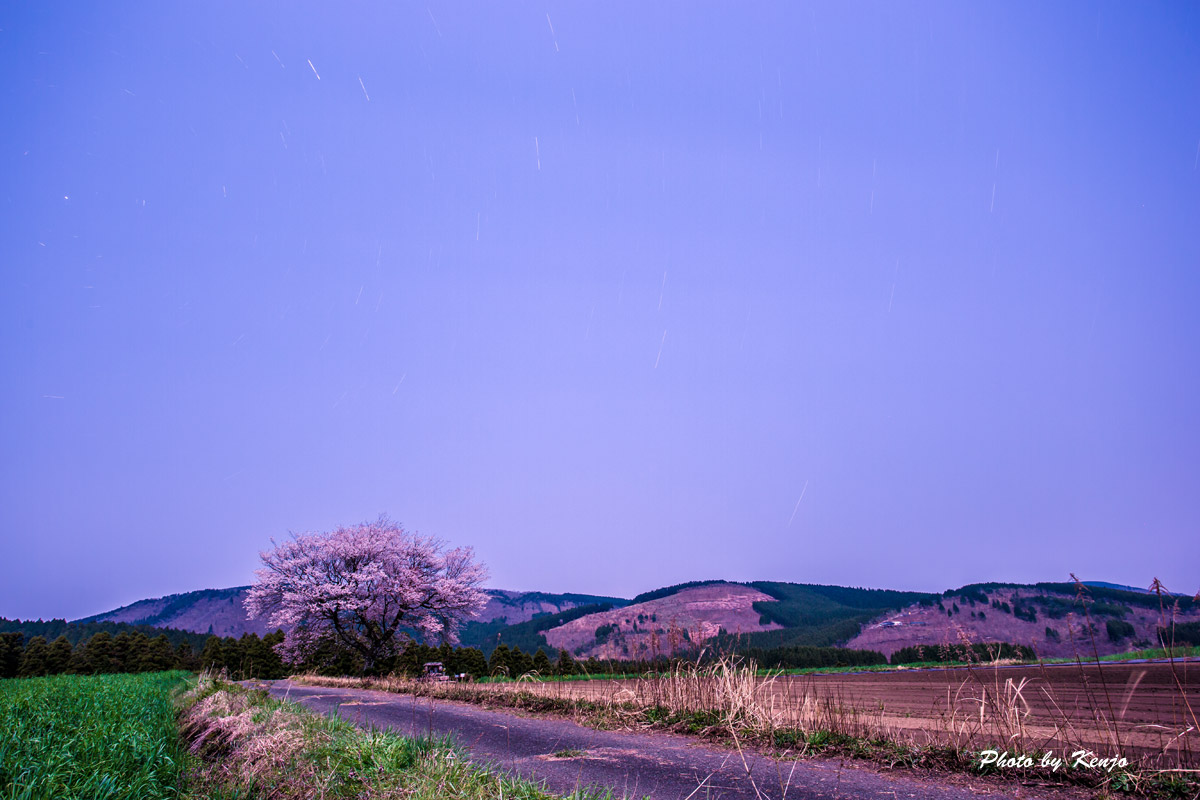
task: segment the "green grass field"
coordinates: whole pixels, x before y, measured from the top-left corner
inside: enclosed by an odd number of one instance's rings
[[[1169,651],[1163,648],[1157,648],[1119,653],[1099,657],[1103,661],[1119,661],[1145,659],[1188,658],[1200,657],[1200,646],[1178,646]]]
[[[182,672],[49,677],[0,680],[0,800],[251,800],[258,797],[307,798],[318,784],[326,798],[410,797],[414,800],[437,800],[450,796],[473,800],[552,800],[539,785],[473,766],[449,742],[407,738],[385,731],[364,731],[343,720],[319,715],[232,684],[217,683]],[[192,756],[183,746],[176,713],[185,709],[192,737],[201,731],[218,734]],[[577,791],[572,797],[578,800],[612,797],[608,792]],[[179,697],[180,688],[195,687],[187,696]],[[207,698],[207,714],[199,706]]]
[[[68,676],[0,680],[0,800],[106,800],[179,798],[184,757],[177,734],[172,693],[190,677],[185,672],[128,675]]]

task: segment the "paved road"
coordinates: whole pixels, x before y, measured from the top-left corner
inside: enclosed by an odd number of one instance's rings
[[[358,724],[390,728],[407,735],[453,736],[467,750],[472,759],[545,784],[549,791],[566,795],[579,787],[606,787],[619,796],[660,800],[830,800],[837,798],[920,798],[926,800],[975,800],[982,798],[1064,797],[1061,791],[988,785],[967,776],[955,776],[950,783],[910,773],[884,773],[845,766],[834,760],[778,761],[746,752],[745,763],[736,751],[703,744],[694,739],[671,734],[598,731],[562,719],[524,716],[467,705],[375,691],[302,686],[279,680],[268,687],[272,696],[289,698],[322,713],[335,713]],[[554,757],[561,751],[579,751],[572,757]]]

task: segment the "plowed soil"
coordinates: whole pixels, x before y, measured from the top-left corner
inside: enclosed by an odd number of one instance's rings
[[[876,673],[782,676],[759,681],[754,700],[775,725],[811,727],[824,721],[869,735],[874,730],[896,734],[919,743],[959,744],[1004,749],[1042,750],[1087,747],[1102,756],[1164,753],[1194,765],[1200,754],[1200,735],[1196,719],[1200,713],[1200,663],[1111,663],[1101,667],[1072,665],[929,670],[904,670]],[[652,681],[620,681],[501,684],[497,690],[524,690],[553,695],[641,703],[652,701],[655,690]]]

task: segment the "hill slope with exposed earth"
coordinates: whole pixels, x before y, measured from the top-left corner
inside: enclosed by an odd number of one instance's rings
[[[237,638],[248,632],[260,635],[275,630],[262,619],[249,619],[243,604],[250,586],[242,586],[223,589],[207,589],[143,600],[109,611],[84,618],[77,622],[109,621],[165,627]],[[491,623],[501,621],[508,625],[524,622],[541,615],[599,603],[624,604],[624,599],[580,594],[561,594],[499,590],[486,590],[490,598],[474,623]]]
[[[1042,657],[1090,657],[1158,645],[1158,627],[1174,613],[1178,622],[1200,621],[1200,605],[1191,596],[1157,595],[1113,584],[1088,584],[1089,603],[1086,616],[1072,584],[977,584],[939,594],[773,582],[700,581],[653,590],[629,600],[594,595],[490,590],[487,606],[462,631],[463,644],[489,652],[501,642],[528,651],[566,649],[578,658],[645,659],[675,653],[694,653],[698,645],[722,651],[836,645],[891,654],[905,647],[926,647],[932,660],[940,647],[966,642],[1005,642],[1031,646]],[[271,629],[261,620],[248,620],[243,604],[249,586],[208,589],[140,601],[80,621],[117,621],[237,637],[248,631],[261,635]]]
[[[761,613],[754,608],[755,603],[771,602],[771,596],[749,586],[731,583],[713,583],[684,589],[670,595],[584,616],[545,631],[546,642],[553,648],[570,650],[577,655],[607,659],[644,659],[672,653],[693,644],[702,644],[720,633],[755,633],[782,627],[771,621],[763,622]]]
[[[1075,592],[1065,584],[1025,586],[984,584],[945,594],[936,604],[915,604],[872,620],[847,642],[847,647],[880,651],[887,656],[904,647],[926,647],[932,655],[943,645],[967,642],[1005,642],[1029,646],[1042,658],[1084,658],[1160,646],[1158,628],[1176,622],[1200,621],[1200,609],[1191,598],[1178,596],[1158,597],[1142,590],[1132,590],[1096,583],[1088,587],[1089,600],[1086,613]]]

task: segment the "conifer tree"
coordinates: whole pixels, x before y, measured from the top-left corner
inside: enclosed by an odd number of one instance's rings
[[[515,646],[509,655],[508,660],[510,671],[510,676],[516,678],[533,670],[533,666],[532,659],[528,654],[521,651],[520,646]]]
[[[231,673],[235,673],[239,679],[247,679],[257,676],[259,664],[257,664],[261,642],[257,634],[252,632],[245,632],[237,641],[238,662],[230,665]]]
[[[19,677],[39,677],[47,674],[48,666],[49,647],[44,637],[36,636],[30,639],[24,649],[18,672]]]
[[[459,671],[470,675],[474,678],[479,678],[488,674],[488,663],[482,652],[476,648],[463,648],[458,651],[458,667]]]
[[[285,674],[280,656],[275,650],[275,645],[283,641],[283,631],[278,631],[259,638],[257,633],[248,633],[241,637],[243,671],[245,678],[256,678],[264,680],[276,680]]]
[[[420,667],[417,662],[417,646],[415,642],[409,641],[406,645],[394,664],[394,669],[398,672],[413,677],[419,675],[420,671]]]
[[[175,654],[166,635],[161,635],[151,640],[146,644],[145,651],[138,663],[138,672],[158,672],[172,669],[175,661]]]
[[[242,668],[243,658],[241,643],[236,639],[231,636],[221,638],[221,650],[223,657],[222,664],[231,676],[240,674]]]
[[[556,666],[556,674],[565,676],[574,675],[577,671],[577,667],[573,658],[568,650],[564,649],[560,649]]]
[[[110,651],[110,666],[108,672],[122,673],[132,671],[130,659],[131,643],[131,637],[128,632],[123,631],[112,637]]]
[[[438,649],[438,660],[442,662],[445,672],[450,675],[457,674],[458,659],[455,655],[455,649],[447,642],[444,640]]]
[[[140,672],[149,671],[150,664],[148,658],[150,647],[150,639],[143,633],[139,631],[128,637],[128,645],[122,661],[122,672]]]
[[[0,678],[11,678],[17,676],[24,648],[24,635],[18,632],[0,634]]]
[[[243,636],[242,643],[244,655],[244,665],[243,669],[244,677],[270,680],[283,677],[282,663],[279,655],[272,649],[274,644],[282,640],[282,636],[276,638],[273,634],[269,634],[261,639],[255,634],[251,633]]]
[[[493,650],[488,666],[488,674],[494,676],[510,676],[510,671],[509,657],[510,655],[509,648],[504,644],[500,644]]]
[[[113,637],[107,631],[100,631],[91,637],[84,648],[82,670],[86,674],[105,674],[119,671],[120,667],[113,659]]]
[[[288,674],[278,650],[278,646],[285,640],[285,634],[281,629],[273,633],[264,635],[262,639],[263,651],[260,658],[263,665],[262,678],[267,679],[280,679]]]
[[[349,648],[343,647],[335,643],[337,658],[320,672],[324,675],[337,676],[353,676],[363,674],[366,667],[363,656]]]
[[[47,660],[47,668],[48,674],[61,674],[68,671],[73,651],[72,646],[65,635],[61,635],[50,644]]]
[[[200,655],[200,666],[201,670],[208,670],[217,671],[223,668],[225,664],[224,659],[224,654],[220,638],[214,635],[210,635]]]
[[[532,668],[541,676],[548,676],[552,674],[553,669],[550,661],[544,650],[539,648],[534,655],[532,659]]]
[[[90,674],[90,669],[89,662],[86,651],[86,643],[81,641],[74,647],[68,663],[67,673],[83,675]]]
[[[193,671],[197,670],[200,662],[194,653],[190,642],[186,641],[181,641],[175,652],[175,657],[174,668],[182,670]]]

